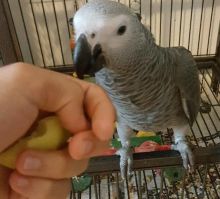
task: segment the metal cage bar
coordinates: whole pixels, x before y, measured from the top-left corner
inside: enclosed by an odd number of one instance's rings
[[[55,66],[55,62],[54,55],[52,48],[51,40],[48,27],[48,21],[47,21],[45,9],[43,0],[41,0],[41,7],[42,5],[43,14],[45,22],[47,34],[48,39],[50,48],[50,51],[52,59],[53,66]]]
[[[8,1],[4,0],[1,0],[0,3],[0,25],[1,29],[0,34],[0,47],[1,57],[4,64],[7,64],[12,63],[18,61],[22,59],[22,57],[18,41],[16,34],[15,29],[10,11],[10,8],[8,4]]]
[[[64,46],[64,41],[62,36],[61,38],[61,31],[59,27],[59,19],[56,8],[56,1],[52,1],[54,0],[44,2],[40,0],[34,3],[41,4],[45,20],[43,26],[47,29],[46,33],[49,41],[49,45],[47,51],[49,50],[51,54],[52,62],[44,60],[44,53],[45,49],[43,46],[48,45],[48,44],[42,45],[41,42],[42,35],[39,35],[39,33],[40,22],[36,18],[34,12],[33,5],[32,1],[29,1],[32,11],[33,19],[33,23],[35,24],[38,41],[39,48],[32,48],[34,46],[30,40],[29,34],[32,34],[26,29],[30,27],[27,23],[28,20],[24,19],[24,14],[22,9],[23,3],[19,0],[17,0],[22,19],[22,23],[21,25],[24,29],[25,36],[27,40],[27,48],[29,48],[30,56],[32,62],[35,63],[33,55],[36,55],[36,51],[41,54],[42,60],[44,63],[49,63],[45,67],[59,67],[59,65],[66,67],[71,63],[66,64],[66,54],[63,53],[67,51],[67,46]],[[182,41],[183,37],[184,22],[183,17],[184,17],[185,1],[181,0],[178,5],[178,8],[174,7],[174,4],[177,5],[175,1],[171,0],[166,2],[162,0],[158,2],[158,5],[152,0],[148,0],[149,12],[149,27],[152,32],[156,22],[155,23],[156,9],[159,17],[157,20],[158,24],[158,43],[160,44],[164,42],[164,38],[162,41],[162,36],[164,33],[162,28],[164,21],[164,9],[169,3],[170,11],[166,11],[169,17],[169,33],[167,38],[168,46],[171,46],[175,28],[174,30],[175,23],[173,21],[175,14],[176,9],[178,9],[180,15],[177,19],[178,29],[179,34],[177,40],[177,45],[183,45]],[[205,46],[206,50],[200,51],[201,44],[203,36],[202,35],[202,25],[204,16],[205,2],[204,0],[201,0],[201,6],[200,21],[198,21],[199,26],[198,37],[198,41],[193,39],[193,22],[194,18],[193,16],[197,7],[197,2],[193,0],[189,2],[189,6],[190,11],[189,16],[189,30],[185,33],[188,34],[188,41],[185,47],[191,48],[192,43],[198,42],[197,45],[196,52],[193,53],[198,56],[215,56],[215,54],[210,54],[210,47],[212,35],[212,31],[215,20],[215,11],[217,3],[213,0],[210,5],[210,22],[208,25],[207,33],[208,35],[207,42],[207,46]],[[59,61],[55,61],[56,56],[52,48],[51,41],[51,34],[48,29],[48,19],[46,19],[46,12],[44,8],[44,3],[50,3],[52,6],[55,19],[55,23],[57,31],[59,45],[61,56],[61,58],[59,54]],[[6,6],[7,16],[7,20],[10,25],[10,31],[13,39],[14,49],[19,60],[23,60],[23,58],[19,44],[18,40],[16,31],[13,25],[14,22],[10,13],[10,7],[7,0],[2,0]],[[133,2],[139,3],[139,11],[143,17],[144,13],[143,6],[147,4],[145,2],[133,0],[127,1],[131,7]],[[66,0],[61,0],[58,2],[63,2],[63,10],[66,20],[68,19],[68,13],[67,11],[69,8]],[[70,28],[67,23],[67,30],[70,37],[71,35]],[[157,8],[154,6],[159,6]],[[74,0],[70,1],[75,2]]]

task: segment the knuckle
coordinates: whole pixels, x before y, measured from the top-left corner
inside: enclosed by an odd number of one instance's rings
[[[22,73],[25,72],[24,68],[25,68],[24,66],[25,64],[21,62],[17,62],[19,63],[15,63],[5,67],[4,69],[7,70],[8,73],[10,73],[10,75],[8,79],[10,81],[11,79],[11,81],[15,80],[19,79],[18,80],[22,77]]]
[[[34,67],[30,67],[31,65],[26,63],[20,62],[16,62],[18,63],[15,63],[5,67],[6,74],[7,73],[11,74],[7,76],[7,81],[10,83],[14,84],[16,82],[20,84],[22,83],[28,85],[27,82],[33,68]]]

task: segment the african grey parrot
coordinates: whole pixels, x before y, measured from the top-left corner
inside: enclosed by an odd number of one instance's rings
[[[94,0],[81,7],[76,13],[73,20],[75,35],[76,45],[74,53],[74,64],[78,77],[83,78],[83,74],[89,74],[94,73],[96,81],[107,92],[113,103],[116,109],[117,115],[117,131],[123,147],[119,150],[120,158],[120,166],[123,179],[128,171],[130,175],[132,162],[132,154],[130,144],[130,140],[134,129],[146,131],[150,130],[157,131],[163,131],[169,128],[173,128],[175,142],[173,149],[178,150],[181,154],[183,160],[184,168],[193,163],[193,155],[185,137],[188,130],[188,124],[192,125],[197,115],[200,104],[200,90],[198,72],[195,62],[191,53],[183,47],[164,48],[156,45],[153,37],[149,30],[141,23],[136,14],[132,12],[129,8],[122,4],[106,0]]]

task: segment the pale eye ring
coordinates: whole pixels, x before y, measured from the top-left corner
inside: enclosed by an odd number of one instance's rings
[[[95,36],[95,33],[92,33],[91,36],[92,39],[95,38],[96,34]]]

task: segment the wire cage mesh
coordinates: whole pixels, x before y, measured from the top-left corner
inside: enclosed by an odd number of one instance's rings
[[[196,147],[195,152],[197,167],[196,171],[192,174],[183,174],[183,180],[179,181],[170,181],[166,174],[169,167],[181,168],[182,163],[179,154],[172,151],[164,152],[153,152],[134,155],[134,170],[132,179],[123,183],[120,178],[118,157],[114,156],[110,157],[99,157],[91,160],[87,173],[93,176],[91,185],[86,191],[75,193],[73,189],[70,195],[70,198],[157,198],[206,198],[215,199],[220,198],[220,166],[216,163],[220,161],[220,100],[219,96],[220,66],[219,28],[220,14],[220,0],[140,0],[118,0],[118,2],[124,3],[136,12],[140,14],[142,23],[153,33],[157,44],[166,47],[179,46],[183,46],[190,50],[196,59],[200,72],[201,94],[203,102],[199,115],[190,132],[189,139]],[[73,27],[67,22],[74,14],[88,0],[1,0],[0,5],[0,26],[2,29],[0,32],[0,50],[2,57],[0,64],[5,64],[20,60],[38,65],[39,66],[62,72],[72,72],[72,52],[70,46],[70,41],[73,37]],[[172,133],[169,129],[162,137],[164,143],[172,143]]]
[[[68,19],[73,16],[76,10],[86,2],[85,0],[8,0],[10,11],[15,29],[22,60],[46,67],[61,66],[72,65],[72,57],[69,45],[69,38],[72,34],[72,28],[68,24]],[[164,46],[177,46],[182,45],[192,51],[193,55],[200,56],[215,55],[217,41],[219,22],[220,17],[218,11],[220,6],[220,2],[217,0],[204,1],[206,0],[168,0],[164,1],[160,0],[121,0],[120,2],[125,4],[137,13],[141,15],[143,23],[150,29],[154,36],[157,44]]]

